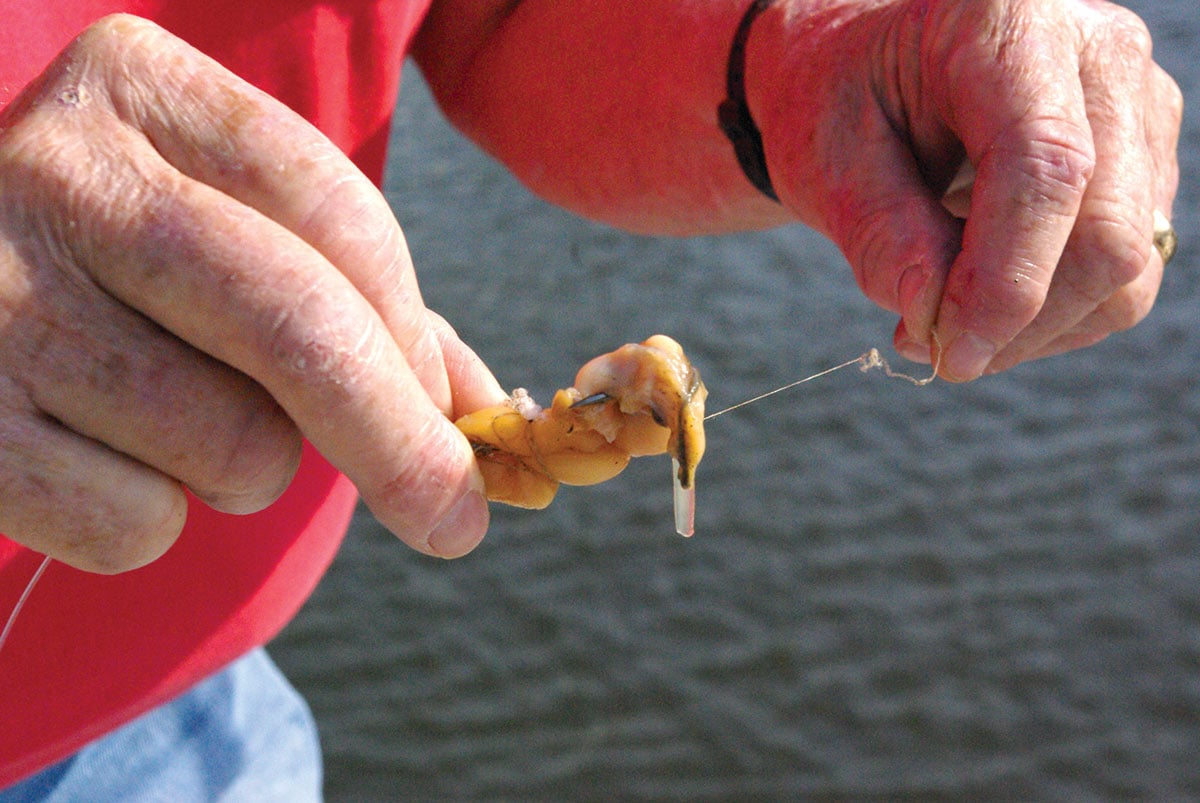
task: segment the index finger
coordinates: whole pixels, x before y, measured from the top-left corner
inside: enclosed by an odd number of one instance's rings
[[[963,67],[946,82],[944,115],[962,140],[977,173],[961,250],[947,278],[937,318],[943,376],[953,380],[969,380],[981,375],[997,352],[1035,318],[1045,300],[1057,264],[1070,235],[1095,164],[1095,155],[1076,64],[1078,59],[1074,44],[1058,30],[1040,29],[1036,18],[1022,34],[1001,42],[982,37],[952,63]],[[997,24],[978,28],[996,37],[1007,35],[1011,24]]]
[[[76,218],[92,222],[75,230],[71,247],[91,275],[109,292],[192,345],[247,374],[264,387],[319,451],[352,480],[380,521],[414,548],[444,556],[463,554],[481,538],[487,522],[482,480],[469,445],[431,398],[379,314],[346,277],[314,249],[286,229],[210,187],[175,174],[163,163],[154,171],[148,154],[135,176],[125,175],[124,186],[135,186],[150,172],[152,188],[139,187],[139,201],[114,210],[79,205]]]
[[[194,346],[249,375],[266,388],[318,450],[353,481],[382,523],[416,549],[443,556],[461,555],[477,544],[488,524],[483,482],[468,443],[447,418],[452,403],[440,347],[420,296],[400,229],[381,195],[329,141],[289,110],[150,24],[126,17],[89,30],[89,60],[63,59],[57,79],[81,87],[74,106],[43,112],[60,116],[59,125],[83,127],[75,141],[88,152],[57,160],[71,184],[67,253],[113,295]],[[163,62],[152,87],[128,78],[129,58],[145,66]],[[105,165],[105,169],[81,182],[70,164]]]
[[[216,188],[260,212],[303,239],[329,261],[369,300],[404,352],[421,383],[443,412],[450,413],[450,391],[436,336],[425,317],[425,309],[404,236],[384,196],[331,141],[295,113],[155,25],[139,18],[116,16],[85,34],[100,39],[124,59],[139,59],[158,69],[151,90],[125,80],[109,80],[115,113],[144,134],[165,160],[189,177]],[[101,69],[121,70],[122,59],[101,62]]]

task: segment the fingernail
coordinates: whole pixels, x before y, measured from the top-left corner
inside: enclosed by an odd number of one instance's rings
[[[486,531],[489,521],[489,513],[486,500],[480,492],[470,491],[460,498],[430,533],[427,541],[430,553],[438,557],[453,558],[467,554],[477,546]]]
[[[941,362],[945,375],[955,380],[964,381],[975,379],[983,373],[997,352],[996,346],[988,341],[972,333],[967,332],[959,335],[944,352]]]

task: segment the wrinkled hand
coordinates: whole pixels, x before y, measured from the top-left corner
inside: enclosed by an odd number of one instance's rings
[[[476,545],[488,523],[483,484],[468,444],[447,417],[489,404],[504,395],[477,357],[422,302],[404,238],[383,197],[332,144],[295,114],[155,26],[133,17],[112,17],[93,25],[0,118],[0,532],[36,550],[83,569],[112,572],[140,566],[161,554],[179,534],[185,515],[184,486],[216,509],[242,514],[270,504],[291,481],[305,436],[355,483],[378,518],[408,543],[428,553],[455,557]]]
[[[1169,216],[1178,178],[1175,151],[1183,109],[1177,85],[1153,62],[1147,29],[1130,11],[1098,0],[898,0],[889,4],[828,3],[825,11],[795,15],[778,6],[755,23],[747,72],[750,103],[763,134],[769,168],[783,203],[840,245],[868,298],[902,316],[895,344],[905,356],[929,361],[933,327],[942,346],[941,375],[965,381],[1028,360],[1088,345],[1141,320],[1153,304],[1164,266],[1151,241],[1155,207]],[[965,160],[977,173],[970,196],[943,204],[942,196]]]

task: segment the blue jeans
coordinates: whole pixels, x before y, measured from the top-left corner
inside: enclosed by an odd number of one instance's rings
[[[262,649],[253,651],[176,699],[153,710],[87,746],[74,755],[0,792],[0,803],[91,801],[317,801],[321,800],[321,760],[316,728],[308,707]]]

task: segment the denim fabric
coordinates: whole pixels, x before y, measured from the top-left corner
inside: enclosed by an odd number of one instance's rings
[[[77,801],[172,801],[284,801],[302,803],[321,800],[321,760],[317,732],[309,708],[262,649],[255,650],[178,698],[151,711],[38,774],[0,792],[0,803],[73,803]]]

